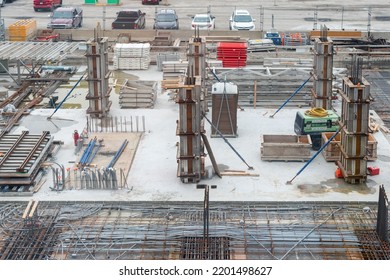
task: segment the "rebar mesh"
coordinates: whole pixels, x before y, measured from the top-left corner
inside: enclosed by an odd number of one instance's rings
[[[2,202],[0,206],[0,258],[5,259],[142,259],[150,260],[161,259],[313,259],[347,260],[352,259],[389,259],[390,253],[389,245],[379,240],[375,234],[377,204],[374,202],[307,202],[303,203],[249,202],[210,202],[209,238],[208,250],[204,250],[202,203],[172,202],[39,202],[36,219],[27,223],[22,218],[22,213],[28,202]]]

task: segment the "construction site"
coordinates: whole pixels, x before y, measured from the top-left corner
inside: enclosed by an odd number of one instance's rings
[[[316,29],[295,32],[259,31],[249,32],[184,30],[166,31],[106,31],[99,21],[89,30],[52,30],[44,40],[10,40],[10,27],[0,43],[0,260],[390,260],[388,205],[390,158],[390,51],[390,33],[345,28],[336,30],[314,19]],[[22,19],[22,29],[34,28],[35,34],[46,34],[27,19]]]

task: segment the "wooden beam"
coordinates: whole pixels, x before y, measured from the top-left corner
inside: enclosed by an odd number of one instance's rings
[[[38,201],[34,201],[34,203],[29,214],[29,218],[32,218],[38,206]]]
[[[327,31],[327,35],[328,37],[341,38],[362,38],[362,32],[360,31],[354,31],[348,30],[350,31],[344,30],[329,30]],[[313,30],[311,31],[310,32],[310,38],[317,38],[321,37],[321,31],[319,30]]]
[[[26,219],[27,216],[29,212],[33,202],[33,200],[30,200],[26,208],[22,217],[22,219]]]

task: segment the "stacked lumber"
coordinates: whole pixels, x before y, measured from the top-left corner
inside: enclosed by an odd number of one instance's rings
[[[174,53],[158,53],[157,56],[157,67],[158,71],[163,71],[163,62],[170,61],[179,61],[180,59],[180,54],[176,52]]]
[[[217,60],[210,60],[206,61],[207,66],[210,68],[216,67],[219,68],[223,67],[222,62],[223,61]]]
[[[37,25],[36,20],[30,19],[22,19],[24,20],[19,20],[9,26],[8,30],[9,38],[10,41],[27,41],[35,36],[37,29]]]
[[[113,59],[114,69],[127,70],[145,70],[149,68],[150,60],[150,43],[128,43],[120,44],[122,43],[117,43],[114,48],[114,55]]]
[[[173,89],[178,88],[181,77],[187,72],[188,66],[188,61],[185,61],[179,60],[177,61],[164,61],[162,62],[163,68],[162,67],[163,73],[163,80],[161,81],[161,85],[163,89]]]
[[[120,108],[153,108],[155,103],[156,98],[157,86],[157,82],[151,81],[130,81],[126,80],[124,84],[121,86],[119,100]]]
[[[178,61],[166,61],[162,62],[163,78],[164,79],[176,78],[186,73],[187,71],[188,65],[188,61],[184,61],[180,60]]]

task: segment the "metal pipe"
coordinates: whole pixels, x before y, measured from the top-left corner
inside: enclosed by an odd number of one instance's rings
[[[107,168],[112,168],[115,164],[118,159],[126,147],[129,141],[126,138],[124,141],[117,152],[116,153],[108,165]]]
[[[223,135],[215,125],[204,115],[203,116],[207,121],[223,139],[228,145],[237,155],[248,167],[248,169],[252,170],[254,169],[253,167],[248,165],[246,161],[244,159],[230,143],[227,139],[227,138],[223,136]]]
[[[322,151],[325,147],[326,148],[337,135],[345,125],[344,125],[338,129],[328,140],[327,142],[323,144],[323,145],[308,161],[298,172],[292,179],[286,182],[286,184],[291,184],[294,179],[313,161]]]
[[[58,104],[54,111],[47,119],[51,119],[53,115],[54,115],[63,104],[73,91],[78,85],[84,77],[86,73],[85,71],[82,76],[80,78],[71,89],[65,97],[60,103],[61,104]]]
[[[311,78],[311,76],[294,92],[289,98],[288,96],[288,99],[279,107],[275,113],[270,116],[270,118],[273,118],[287,103],[300,91]]]
[[[313,228],[303,237],[296,243],[295,243],[293,247],[292,247],[284,254],[280,260],[282,260],[286,258],[291,251],[295,249],[296,247],[297,246],[304,240],[315,230],[324,224],[331,218],[335,215],[334,214],[342,209],[341,207],[333,211],[332,212],[324,221]]]

